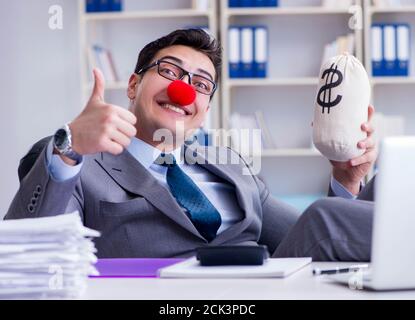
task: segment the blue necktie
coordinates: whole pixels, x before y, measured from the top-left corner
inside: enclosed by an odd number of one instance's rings
[[[171,192],[180,206],[186,209],[190,219],[196,228],[204,238],[208,240],[209,242],[214,239],[221,224],[221,217],[219,213],[208,199],[191,179],[181,169],[177,164],[173,155],[169,154],[162,154],[155,162],[168,168],[166,179]]]

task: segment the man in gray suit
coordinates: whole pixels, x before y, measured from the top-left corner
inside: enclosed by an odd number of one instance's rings
[[[130,77],[127,94],[131,102],[128,110],[104,102],[104,80],[100,70],[94,70],[95,84],[90,100],[80,115],[55,133],[40,149],[32,168],[25,175],[5,219],[31,218],[79,211],[85,225],[102,232],[102,237],[96,240],[99,257],[185,257],[193,255],[195,248],[213,245],[267,245],[274,257],[295,256],[311,256],[315,260],[369,260],[372,213],[373,209],[373,182],[361,190],[361,181],[376,157],[371,136],[372,128],[369,122],[362,125],[369,137],[358,144],[366,153],[348,163],[333,163],[333,174],[330,191],[334,197],[317,201],[301,215],[293,208],[272,197],[263,182],[253,174],[242,174],[250,171],[250,166],[231,149],[218,147],[197,148],[183,145],[184,141],[204,120],[217,85],[221,64],[220,46],[203,31],[194,29],[176,31],[145,46],[139,55],[135,71]],[[196,90],[195,102],[185,106],[172,102],[166,88],[175,80],[183,80]],[[160,129],[174,133],[171,141],[157,137]],[[160,156],[173,159],[169,164],[159,162]],[[177,132],[177,123],[183,124],[185,135]]]

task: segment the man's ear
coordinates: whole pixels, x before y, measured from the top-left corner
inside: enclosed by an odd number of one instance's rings
[[[130,100],[134,100],[136,96],[136,90],[137,86],[140,82],[141,81],[141,77],[138,75],[134,73],[129,78],[127,93],[128,97]]]

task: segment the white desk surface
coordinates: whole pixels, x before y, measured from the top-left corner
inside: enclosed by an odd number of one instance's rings
[[[407,291],[399,291],[379,292],[360,290],[353,290],[346,286],[334,283],[322,276],[312,276],[312,269],[316,267],[322,268],[345,267],[357,263],[316,262],[283,279],[171,279],[149,278],[96,278],[88,280],[88,289],[81,299],[119,299],[128,300],[132,299],[143,300],[228,300],[238,299],[243,300],[309,299],[415,299],[415,290]]]

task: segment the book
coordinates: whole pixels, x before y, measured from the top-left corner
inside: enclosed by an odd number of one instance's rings
[[[264,149],[274,149],[277,147],[275,143],[270,130],[265,121],[262,111],[258,110],[254,113],[259,128],[261,129],[261,134],[263,142],[262,146],[263,145]]]
[[[210,0],[192,0],[192,8],[196,10],[204,11],[208,11],[210,7]]]
[[[109,50],[102,47],[98,45],[94,45],[88,49],[88,55],[89,65],[91,69],[97,66],[101,70],[103,74],[105,79],[109,82],[116,82],[120,80],[113,58],[112,54]]]
[[[159,276],[162,278],[285,278],[311,263],[312,259],[308,257],[304,258],[270,258],[264,261],[264,265],[259,265],[251,266],[247,265],[237,266],[233,265],[219,266],[201,266],[199,261],[194,256],[182,262],[163,268],[159,269]]]
[[[355,1],[353,0],[340,0],[342,1],[336,0],[322,0],[322,7],[336,9],[347,9],[355,3]]]
[[[401,7],[403,5],[401,1],[402,0],[372,0],[373,2],[373,6],[379,8],[397,7]]]
[[[332,42],[325,45],[323,54],[322,63],[322,64],[329,59],[334,56],[342,54],[346,52],[347,52],[352,55],[356,54],[355,53],[355,36],[352,32],[350,34],[342,36],[337,37],[335,41]]]

